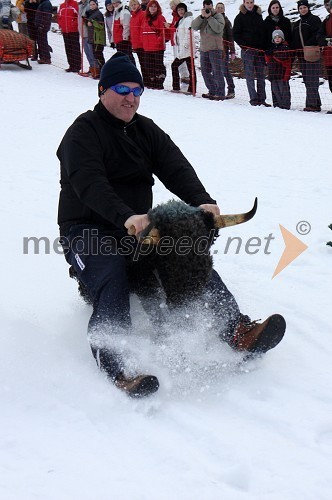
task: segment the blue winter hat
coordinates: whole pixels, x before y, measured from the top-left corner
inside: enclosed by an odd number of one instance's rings
[[[113,85],[125,82],[131,82],[138,83],[144,90],[144,86],[142,76],[134,64],[132,63],[127,55],[121,52],[116,52],[105,64],[102,68],[98,88],[99,95]]]
[[[112,0],[105,0],[105,7],[107,7],[107,5],[112,4]]]

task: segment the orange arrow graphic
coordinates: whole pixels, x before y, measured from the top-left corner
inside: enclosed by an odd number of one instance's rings
[[[285,244],[285,248],[272,277],[272,279],[284,269],[293,261],[303,252],[309,247],[305,244],[280,224],[279,225]]]

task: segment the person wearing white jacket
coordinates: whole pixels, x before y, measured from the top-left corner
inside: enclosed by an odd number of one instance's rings
[[[188,12],[186,4],[180,2],[175,8],[180,19],[175,23],[174,48],[174,52],[175,58],[171,66],[172,72],[172,81],[173,91],[178,92],[180,91],[180,82],[179,67],[185,62],[188,68],[190,84],[187,91],[190,93],[194,93],[196,88],[196,74],[192,57],[193,56],[191,52],[193,46],[192,39],[191,22],[192,24],[192,13]]]

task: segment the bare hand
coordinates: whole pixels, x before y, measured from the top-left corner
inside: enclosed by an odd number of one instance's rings
[[[150,222],[148,217],[146,213],[141,215],[134,215],[128,218],[124,224],[127,230],[128,234],[137,236],[148,226]]]
[[[231,60],[234,61],[236,57],[236,55],[237,54],[233,53],[231,55]]]
[[[202,209],[205,211],[210,212],[214,215],[220,215],[220,209],[218,205],[212,204],[203,204],[198,207]]]

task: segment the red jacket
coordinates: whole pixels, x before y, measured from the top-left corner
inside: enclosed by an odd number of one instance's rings
[[[130,37],[132,45],[133,50],[143,48],[142,35],[142,24],[145,17],[145,12],[140,9],[131,12],[130,33]]]
[[[151,52],[165,50],[165,29],[164,24],[166,21],[163,15],[160,14],[154,17],[144,17],[142,24],[142,37],[143,47],[144,51]]]
[[[59,26],[62,32],[63,33],[67,33],[78,32],[78,5],[77,1],[73,0],[67,0],[60,5],[58,13],[58,18],[57,16]]]

